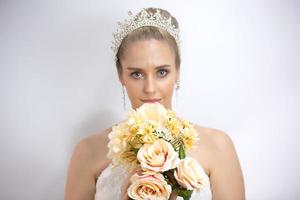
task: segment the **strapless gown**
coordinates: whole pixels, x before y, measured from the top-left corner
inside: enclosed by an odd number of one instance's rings
[[[116,200],[120,199],[121,192],[121,188],[123,181],[126,177],[126,172],[124,168],[120,166],[114,168],[113,169],[111,164],[103,170],[101,174],[98,178],[96,183],[96,187],[95,200]],[[212,195],[210,187],[207,188],[198,193],[194,192],[192,194],[191,200],[210,200],[212,199]],[[177,200],[181,200],[184,198],[178,197],[177,196]]]

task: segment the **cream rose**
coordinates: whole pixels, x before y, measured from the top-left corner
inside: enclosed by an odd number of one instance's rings
[[[172,145],[164,140],[162,139],[158,139],[152,144],[144,144],[139,150],[137,155],[137,159],[138,159],[143,170],[147,171],[148,170],[158,172],[162,172],[167,171],[170,169],[176,168],[180,160],[178,156],[178,153],[174,150]]]
[[[204,188],[209,186],[209,179],[204,170],[198,162],[194,159],[190,157],[188,157],[182,160],[181,160],[177,168],[174,173],[174,175],[178,183],[185,188],[189,190],[201,191]]]
[[[129,197],[136,200],[142,200],[146,199],[151,200],[165,200],[169,199],[170,193],[171,195],[172,190],[171,186],[167,184],[162,174],[156,173],[158,174],[149,174],[145,173],[141,175],[135,174],[131,177],[131,184],[129,187],[127,191]]]
[[[167,110],[164,106],[157,102],[155,103],[145,103],[137,109],[137,115],[138,115],[143,119],[147,119],[145,120],[151,123],[152,124],[156,124],[154,125],[158,127],[160,126],[164,123],[167,117]]]
[[[108,154],[107,152],[107,157],[111,159],[112,159],[113,164],[116,165],[121,163],[120,157],[122,153],[126,150],[127,146],[128,145],[126,140],[122,138],[127,138],[125,137],[126,132],[122,130],[126,130],[127,129],[127,125],[124,123],[120,123],[119,125],[115,126],[112,127],[112,131],[110,132],[108,136],[110,140],[109,141],[107,146],[109,150]]]

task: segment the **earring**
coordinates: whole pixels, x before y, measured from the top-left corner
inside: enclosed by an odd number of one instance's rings
[[[178,92],[180,88],[180,80],[178,80],[177,79],[175,88],[176,96],[176,105],[178,108]]]
[[[176,91],[179,90],[180,86],[180,80],[177,80],[176,83],[176,88],[175,86]]]
[[[123,108],[125,112],[126,110],[126,105],[125,92],[125,87],[123,84],[122,86],[123,100]]]

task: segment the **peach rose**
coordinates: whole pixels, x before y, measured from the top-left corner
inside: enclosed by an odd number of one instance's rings
[[[127,192],[129,197],[136,200],[142,200],[146,199],[151,200],[165,200],[169,199],[170,193],[171,195],[172,190],[171,186],[167,184],[162,174],[158,173],[154,174],[149,174],[145,173],[141,175],[135,174],[131,177],[131,184],[128,189]]]
[[[162,172],[167,171],[170,169],[176,168],[180,160],[178,156],[178,153],[176,152],[171,144],[162,139],[158,139],[152,144],[144,144],[139,150],[137,156],[137,158],[139,161],[143,170],[147,171],[148,170],[156,172]]]
[[[174,175],[176,179],[179,184],[180,185],[189,190],[201,191],[204,188],[209,186],[209,179],[201,165],[194,159],[190,157],[186,157],[185,159],[181,160],[177,168],[174,173]]]

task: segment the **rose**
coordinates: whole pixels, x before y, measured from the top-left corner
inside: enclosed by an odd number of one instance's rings
[[[143,119],[146,119],[150,121],[159,122],[163,122],[166,118],[167,113],[167,109],[162,105],[160,103],[156,102],[157,103],[146,103],[142,106],[137,109],[137,113],[139,113]]]
[[[156,127],[161,127],[164,123],[167,118],[167,110],[164,106],[157,102],[155,103],[145,103],[141,106],[135,110],[131,110],[128,114],[127,117],[127,122],[129,125],[136,124],[140,125],[145,122],[147,122],[154,125]]]
[[[142,175],[134,174],[131,178],[131,184],[128,189],[127,192],[129,197],[133,199],[141,200],[145,199],[152,200],[165,200],[169,199],[172,189],[170,185],[168,185],[164,178],[162,174],[158,173],[153,174],[144,172]]]
[[[190,157],[186,157],[185,159],[181,160],[177,168],[174,172],[175,179],[177,180],[178,184],[189,190],[194,190],[199,192],[200,191],[206,187],[208,187],[209,181],[209,179],[204,170],[198,162],[194,159]]]
[[[111,131],[108,136],[110,140],[109,141],[107,145],[109,152],[107,153],[107,157],[111,159],[112,159],[112,163],[115,165],[120,164],[122,161],[120,159],[121,154],[126,150],[127,145],[128,144],[123,141],[127,138],[124,136],[126,136],[125,131],[123,131],[125,128],[125,124],[120,123],[118,126],[113,126]],[[123,139],[124,137],[125,139]]]
[[[137,155],[137,159],[138,159],[143,170],[147,171],[148,170],[156,172],[162,172],[167,171],[170,169],[176,168],[180,160],[178,156],[178,153],[176,152],[171,144],[162,139],[158,139],[152,144],[144,144],[139,150]]]

